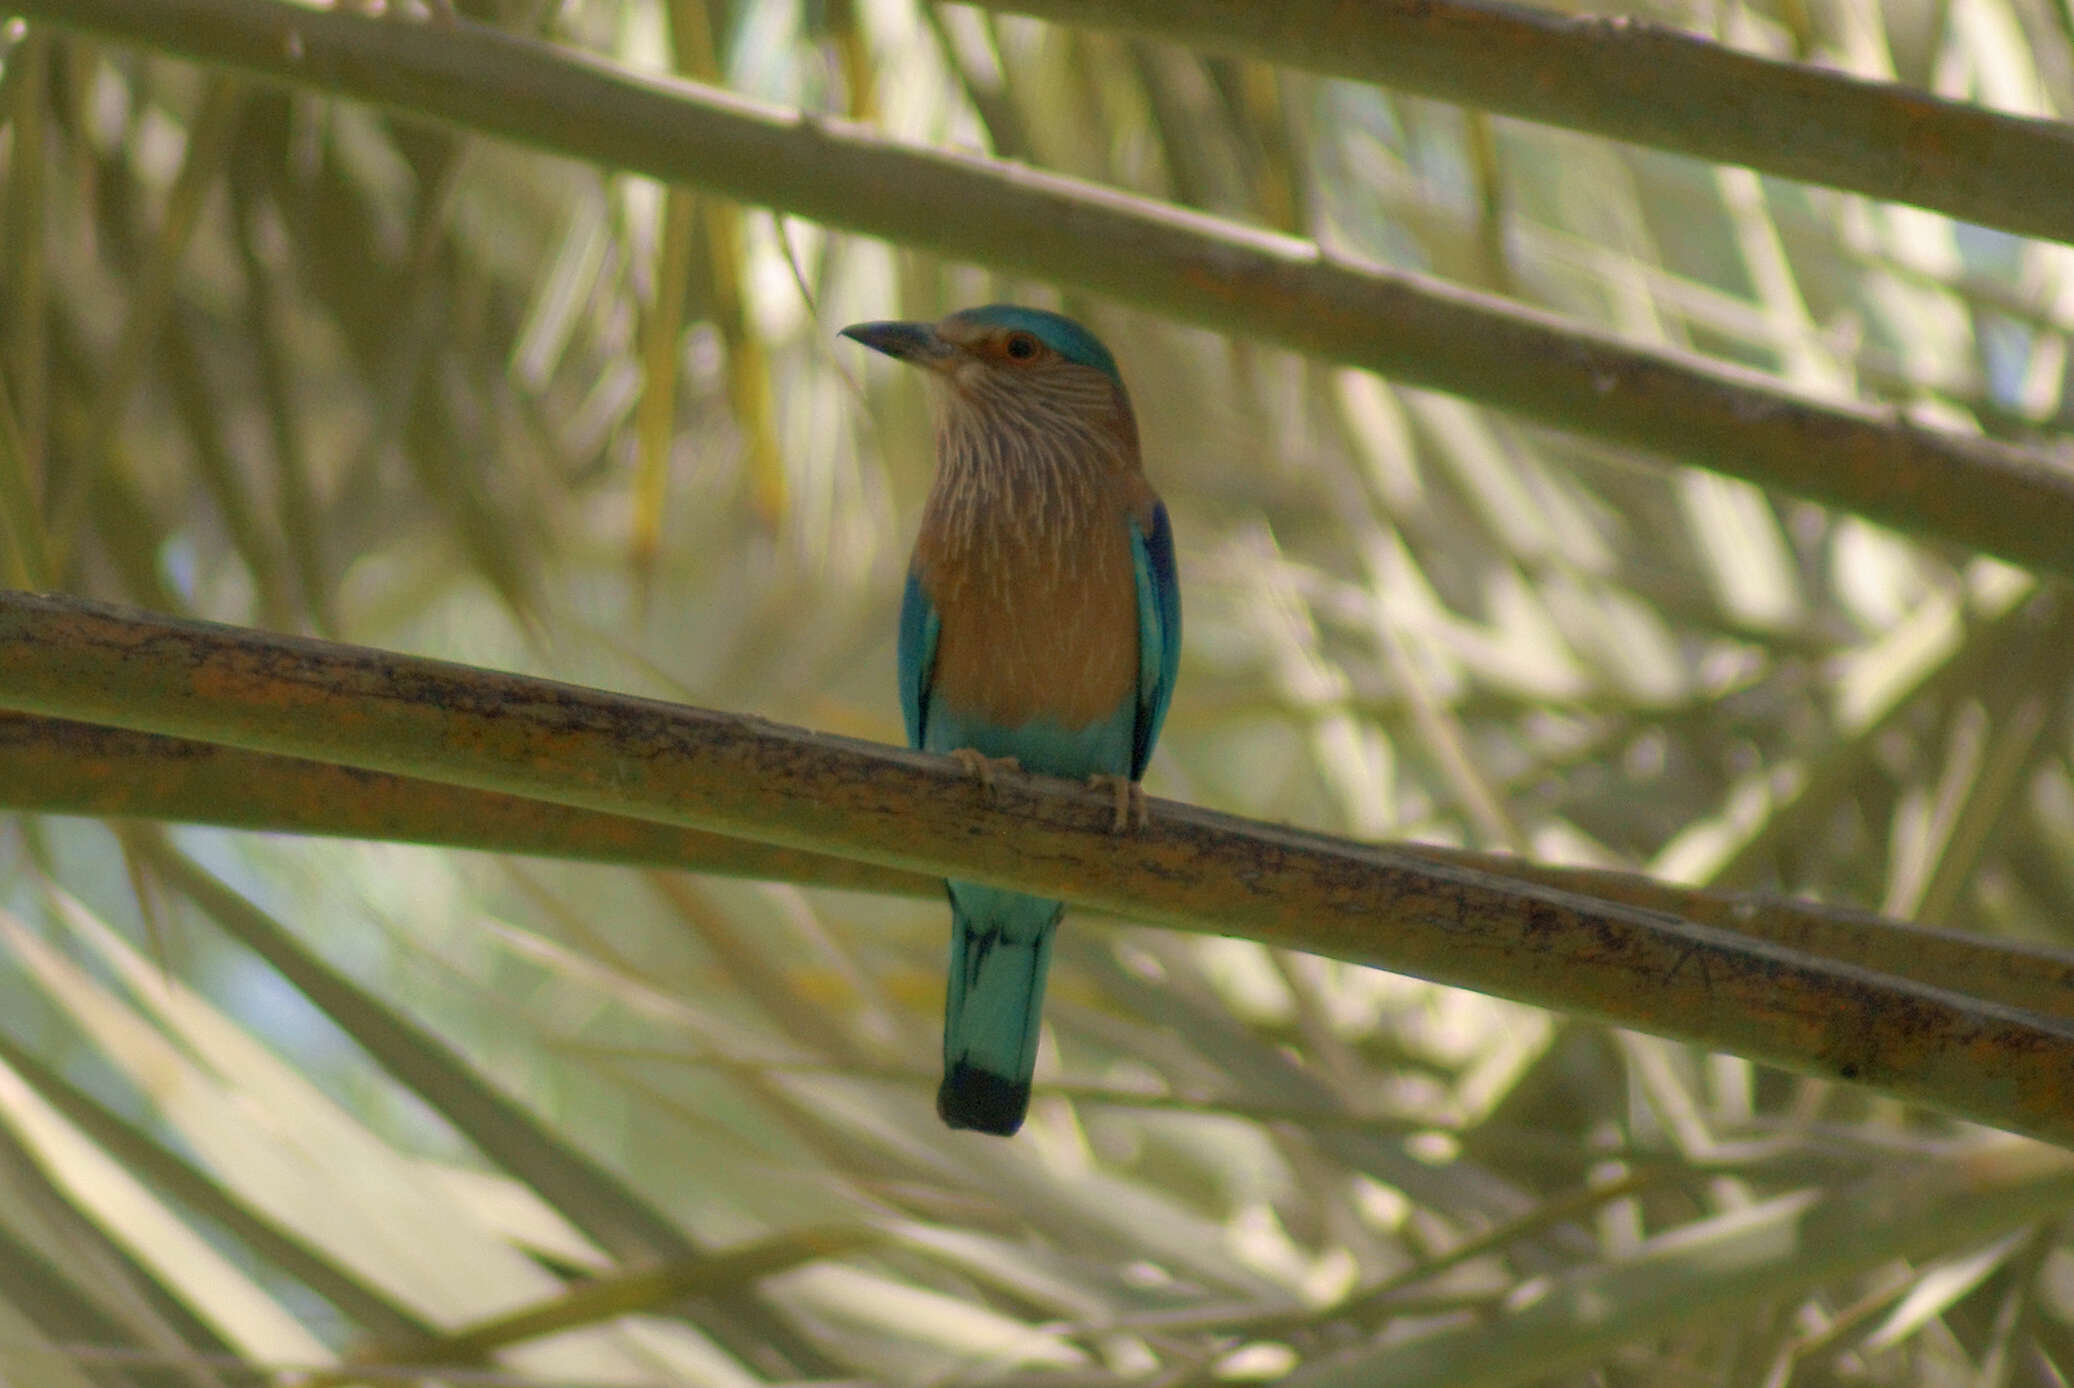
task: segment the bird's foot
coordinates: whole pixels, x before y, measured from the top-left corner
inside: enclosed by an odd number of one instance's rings
[[[1106,786],[1112,789],[1114,797],[1114,815],[1111,833],[1121,833],[1132,827],[1143,828],[1149,824],[1149,800],[1141,784],[1125,775],[1096,774],[1088,777],[1088,786],[1099,789]]]
[[[952,750],[949,755],[978,780],[986,799],[991,803],[998,794],[994,776],[1002,772],[1021,772],[1020,761],[1014,757],[989,757],[973,748],[964,747]]]

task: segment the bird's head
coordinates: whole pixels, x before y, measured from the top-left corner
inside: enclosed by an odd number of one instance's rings
[[[998,440],[1085,445],[1135,463],[1136,432],[1127,396],[1113,357],[1095,336],[1074,320],[1049,311],[998,303],[959,311],[935,323],[888,321],[854,324],[841,333],[886,355],[924,369],[935,384],[945,444],[955,446],[990,436]]]

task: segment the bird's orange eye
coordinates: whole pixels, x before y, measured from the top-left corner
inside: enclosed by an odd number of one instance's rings
[[[1037,355],[1039,347],[1034,335],[1024,332],[1017,332],[1008,337],[1005,348],[1006,353],[1010,358],[1018,360],[1029,360]]]

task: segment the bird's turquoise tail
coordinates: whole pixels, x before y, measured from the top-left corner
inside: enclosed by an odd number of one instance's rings
[[[944,1074],[937,1100],[938,1113],[947,1125],[1007,1136],[1019,1130],[1027,1108],[1038,1043],[1039,1023],[1053,931],[1062,913],[1064,903],[955,880],[948,883],[953,927],[944,1038]]]

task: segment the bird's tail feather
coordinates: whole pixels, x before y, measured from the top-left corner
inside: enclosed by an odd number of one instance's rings
[[[1053,930],[1063,912],[1063,903],[968,883],[949,883],[953,929],[944,1039],[944,1077],[936,1100],[939,1113],[946,1125],[1006,1136],[1018,1131],[1027,1108],[1038,1043],[1039,1023]]]

